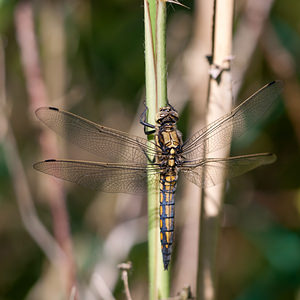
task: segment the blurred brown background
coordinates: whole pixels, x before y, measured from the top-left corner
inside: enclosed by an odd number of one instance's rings
[[[0,4],[0,254],[0,299],[68,299],[75,281],[83,299],[113,299],[112,292],[117,299],[124,299],[123,287],[116,265],[130,259],[134,266],[129,275],[129,283],[134,299],[145,299],[147,295],[147,236],[146,199],[136,196],[97,193],[71,184],[63,184],[33,170],[32,163],[47,158],[65,158],[90,159],[90,155],[58,139],[37,121],[33,111],[40,106],[57,106],[109,127],[142,135],[142,129],[138,122],[144,98],[144,37],[142,1],[121,0],[103,1],[84,0],[62,1],[35,1],[29,2],[2,0]],[[252,130],[232,148],[232,154],[244,154],[269,151],[277,154],[278,160],[272,165],[260,168],[229,182],[226,189],[224,212],[218,254],[218,299],[258,300],[277,299],[300,299],[300,174],[300,80],[300,2],[296,0],[277,1],[237,0],[235,6],[232,81],[235,102],[242,100],[270,81],[281,79],[285,84],[282,101],[269,118]],[[168,6],[167,51],[169,86],[169,100],[181,113],[180,127],[185,137],[189,137],[189,128],[196,118],[190,101],[197,88],[201,89],[202,80],[198,75],[203,65],[197,63],[198,32],[206,28],[199,28],[199,3],[207,0],[184,2],[190,9],[172,4]],[[175,249],[180,249],[181,235],[188,213],[180,214],[183,183],[179,187]],[[176,266],[176,258],[180,254],[175,251],[171,275],[174,281],[180,271]],[[172,287],[171,295],[175,295],[185,283],[181,282]],[[185,260],[194,259],[187,254]]]

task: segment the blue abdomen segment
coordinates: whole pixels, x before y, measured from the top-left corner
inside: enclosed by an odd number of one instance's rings
[[[162,174],[160,177],[160,234],[162,254],[163,259],[164,269],[167,270],[171,257],[173,240],[174,226],[175,205],[174,196],[176,190],[177,176],[175,175],[170,175]]]

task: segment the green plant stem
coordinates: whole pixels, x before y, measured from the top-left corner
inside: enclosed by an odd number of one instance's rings
[[[148,108],[147,121],[151,124],[155,124],[155,117],[159,107],[165,106],[167,102],[166,66],[165,44],[166,4],[164,1],[157,0],[144,0],[145,43],[145,65],[146,99],[146,104]],[[153,180],[153,176],[149,174],[148,179],[148,238],[149,272],[149,299],[167,298],[169,294],[169,285],[168,272],[163,270],[162,257],[160,246],[159,213],[159,184],[158,180]],[[148,136],[149,142],[153,141],[153,136]],[[147,154],[151,157],[151,153]]]
[[[167,106],[167,82],[166,73],[167,75],[166,68],[166,1],[158,1],[157,6],[157,23],[156,30],[157,28],[156,37],[156,59],[157,81],[157,95],[159,107]]]

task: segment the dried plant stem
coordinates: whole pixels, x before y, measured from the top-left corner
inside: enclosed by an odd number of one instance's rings
[[[41,106],[47,106],[48,102],[45,84],[41,75],[41,71],[33,22],[33,16],[31,2],[22,2],[17,6],[15,14],[15,22],[18,42],[21,52],[21,56],[30,102],[30,114],[33,115],[34,110]],[[69,294],[76,284],[75,275],[75,266],[73,258],[67,211],[65,206],[64,193],[62,188],[62,184],[50,178],[47,185],[48,189],[45,194],[51,209],[53,221],[54,234],[57,241],[65,253],[65,260],[61,263],[61,267],[63,278],[66,282],[67,289]],[[55,157],[57,152],[56,143],[55,139],[48,133],[42,133],[41,138],[41,147],[45,157]]]
[[[211,76],[210,82],[207,117],[206,121],[209,123],[231,110],[232,100],[231,84],[230,65],[230,60],[232,48],[232,28],[234,5],[234,0],[215,0],[214,25],[213,33],[212,74],[219,74],[214,78]],[[210,300],[215,299],[216,295],[216,252],[218,239],[220,220],[223,202],[223,184],[209,189],[204,189],[202,196],[200,226],[199,253],[198,274],[197,299]],[[230,148],[225,149],[216,154],[221,157],[228,156]]]
[[[64,252],[44,226],[39,219],[33,202],[29,186],[17,147],[16,141],[7,116],[8,109],[7,105],[5,83],[5,61],[2,41],[0,38],[0,67],[1,65],[0,74],[0,117],[1,129],[0,138],[3,142],[3,148],[9,171],[11,175],[21,217],[26,229],[43,251],[49,260],[55,265],[59,266],[60,264],[65,258]]]

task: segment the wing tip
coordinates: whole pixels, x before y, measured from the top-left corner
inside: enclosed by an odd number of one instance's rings
[[[267,88],[269,86],[276,85],[281,88],[283,88],[283,81],[281,80],[275,80],[267,84]]]
[[[41,163],[42,162],[38,162],[33,164],[33,167],[35,170],[39,170],[39,166]]]
[[[40,113],[40,112],[44,111],[49,110],[59,111],[59,109],[55,107],[47,106],[43,107],[39,107],[38,109],[36,109],[35,113],[38,117]]]
[[[47,159],[42,162],[56,162],[58,160],[54,159]]]
[[[40,171],[40,166],[45,163],[54,162],[58,161],[55,159],[46,159],[46,160],[38,162],[33,164],[33,168],[36,170]]]
[[[55,107],[50,107],[52,106],[48,107],[48,109],[52,110],[59,111],[59,109]]]
[[[266,164],[270,164],[274,163],[277,159],[277,158],[276,154],[272,153],[267,153],[266,155],[268,159],[266,162]]]

